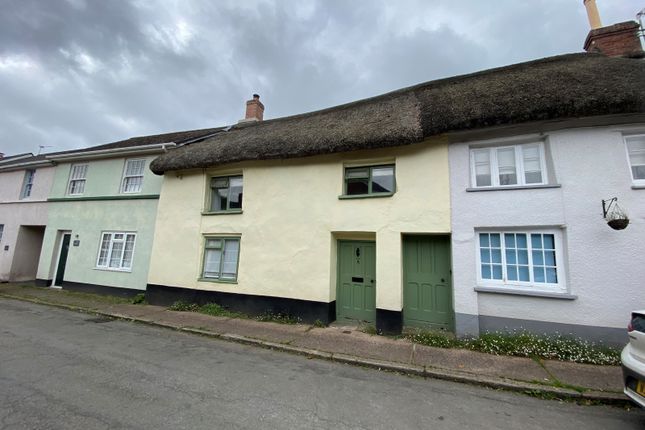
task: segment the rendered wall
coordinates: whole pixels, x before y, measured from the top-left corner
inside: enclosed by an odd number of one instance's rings
[[[479,317],[495,317],[534,321],[546,321],[571,326],[576,325],[623,329],[634,307],[643,307],[645,270],[645,189],[633,189],[625,146],[620,130],[607,127],[576,129],[548,133],[548,143],[553,163],[551,171],[561,188],[470,192],[465,191],[470,185],[469,146],[477,142],[450,145],[450,168],[452,211],[453,281],[458,328],[460,334],[477,332]],[[474,292],[477,281],[477,249],[475,229],[481,227],[533,227],[550,226],[562,229],[567,287],[570,293],[578,297],[574,300],[567,300]],[[616,231],[609,228],[602,217],[601,200],[616,197],[630,215],[631,223],[626,230]]]
[[[65,274],[64,281],[105,286],[144,290],[146,285],[149,261],[157,209],[157,199],[136,199],[142,195],[158,195],[161,185],[161,178],[149,172],[148,165],[154,156],[130,158],[146,158],[147,161],[141,193],[132,194],[119,194],[125,158],[115,158],[104,160],[93,160],[78,163],[89,163],[85,191],[82,196],[70,196],[66,195],[71,163],[63,163],[57,166],[51,197],[67,199],[67,201],[50,201],[49,220],[39,264],[38,279],[50,280],[54,277],[59,249],[60,231],[68,231],[72,234]],[[96,267],[101,238],[104,231],[125,231],[137,233],[131,271],[123,271],[100,269]],[[73,245],[74,240],[80,241],[77,247]],[[88,198],[100,200],[84,200]]]
[[[149,278],[149,283],[188,288],[301,299],[324,302],[335,300],[336,288],[336,255],[335,242],[337,238],[376,238],[376,304],[379,309],[402,310],[401,233],[446,233],[450,232],[447,145],[446,141],[439,140],[402,148],[359,152],[293,160],[250,162],[210,171],[210,174],[244,173],[243,214],[201,216],[206,201],[207,176],[201,171],[169,172],[165,175],[159,205]],[[391,162],[395,160],[397,192],[391,197],[339,200],[343,187],[343,162]],[[202,264],[204,234],[241,234],[238,280],[236,284],[198,281]]]
[[[15,280],[10,275],[19,234],[20,226],[45,226],[47,222],[47,205],[46,201],[51,187],[54,174],[54,167],[45,167],[36,169],[31,195],[23,200],[19,198],[21,193],[25,172],[21,170],[0,173],[0,224],[4,224],[4,229],[0,245],[0,281]],[[24,254],[21,258],[26,257],[30,260],[30,256]],[[17,268],[23,263],[19,262]],[[8,250],[4,249],[8,246]]]
[[[43,251],[39,262],[38,279],[52,280],[54,276],[57,256],[60,245],[57,241],[59,231],[65,230],[72,233],[65,274],[64,281],[125,288],[145,290],[153,235],[157,200],[123,200],[114,201],[51,202],[49,222],[43,244]],[[101,238],[104,231],[124,231],[137,232],[131,272],[102,269],[96,267]],[[78,246],[72,245],[75,240],[80,241]]]

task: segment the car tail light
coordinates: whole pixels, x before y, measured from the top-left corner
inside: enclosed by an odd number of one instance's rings
[[[645,333],[645,315],[644,315],[637,313],[633,313],[632,316],[631,320],[629,323],[627,328],[629,332],[634,331],[642,332]]]

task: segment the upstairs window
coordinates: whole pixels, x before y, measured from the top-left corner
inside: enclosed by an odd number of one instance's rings
[[[4,227],[4,224],[0,224],[0,242],[2,239]]]
[[[557,287],[562,285],[561,276],[562,269],[559,233],[539,231],[521,232],[507,231],[509,232],[483,232],[478,234],[479,238],[478,246],[479,256],[479,278],[483,284],[548,287]]]
[[[30,169],[25,171],[25,175],[21,192],[20,198],[22,199],[30,197],[32,189],[35,176],[35,170]]]
[[[209,212],[240,211],[242,210],[243,187],[243,176],[227,176],[225,177],[213,177],[210,181],[210,203]]]
[[[115,270],[131,270],[136,236],[136,233],[118,232],[104,232],[102,236],[99,253],[96,266],[100,268]]]
[[[207,237],[205,240],[205,248],[204,257],[202,278],[207,279],[230,281],[235,281],[237,276],[240,242],[240,238]]]
[[[471,148],[471,175],[473,186],[478,188],[483,187],[499,187],[514,186],[541,185],[546,183],[546,174],[544,150],[544,143],[531,143],[527,144],[485,148]]]
[[[69,195],[80,195],[84,193],[88,164],[77,164],[71,166],[70,179],[69,178],[68,191],[67,189]]]
[[[372,195],[392,195],[395,191],[395,184],[394,165],[381,165],[379,166],[353,167],[345,168],[344,183],[344,195],[349,196]]]
[[[143,180],[146,159],[132,159],[130,160],[126,160],[123,176],[121,190],[122,193],[137,193],[141,191]]]
[[[631,171],[633,182],[640,184],[645,184],[645,135],[641,135],[635,136],[626,137],[626,142],[628,155]]]

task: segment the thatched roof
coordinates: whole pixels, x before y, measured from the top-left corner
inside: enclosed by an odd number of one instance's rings
[[[166,171],[208,167],[249,160],[283,159],[359,150],[408,145],[437,134],[545,120],[645,112],[645,61],[583,53],[558,56],[425,83],[371,98],[315,112],[235,127],[202,141],[170,150],[153,161],[150,168],[158,175]]]

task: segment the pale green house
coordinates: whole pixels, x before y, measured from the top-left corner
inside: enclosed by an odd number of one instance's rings
[[[48,219],[38,266],[37,283],[43,286],[50,286],[79,291],[130,296],[145,290],[162,178],[153,174],[149,169],[150,162],[170,147],[201,139],[212,134],[218,129],[200,130],[134,138],[109,144],[78,150],[49,155],[47,158],[56,164],[51,192],[48,199]]]

